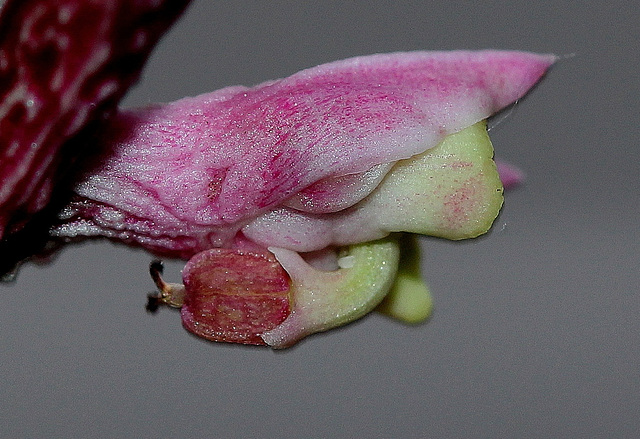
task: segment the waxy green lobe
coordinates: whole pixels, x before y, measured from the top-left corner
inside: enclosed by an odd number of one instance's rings
[[[380,227],[391,232],[403,231],[455,240],[477,237],[489,230],[503,203],[503,187],[493,159],[494,151],[486,129],[486,121],[481,121],[459,132],[447,136],[439,145],[416,157],[398,162],[378,190],[371,195],[377,211],[386,213],[379,217]]]
[[[385,296],[393,284],[398,267],[400,248],[398,242],[393,238],[387,238],[382,240],[350,246],[337,260],[344,267],[335,271],[325,272],[312,267],[297,253],[289,250],[274,248],[270,249],[291,277],[292,285],[293,307],[291,313],[284,322],[275,328],[262,334],[262,339],[269,345],[275,348],[284,348],[290,346],[302,338],[311,334],[328,330],[360,318],[375,308]]]
[[[383,300],[377,307],[376,311],[408,324],[415,324],[424,322],[430,317],[433,310],[433,303],[430,291],[423,278],[420,265],[421,253],[416,235],[402,234],[399,238],[401,253],[396,278],[388,293]]]

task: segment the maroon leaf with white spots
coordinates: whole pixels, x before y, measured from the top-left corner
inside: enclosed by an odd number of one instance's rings
[[[89,140],[104,118],[108,117],[127,90],[137,79],[149,53],[159,38],[188,4],[187,0],[8,0],[3,3],[0,18],[0,230],[2,261],[0,269],[5,270],[27,254],[36,231],[46,230],[46,223],[40,227],[35,222],[47,220],[37,216],[46,208],[52,197],[58,196],[77,160],[99,152]],[[33,229],[24,230],[30,222]]]

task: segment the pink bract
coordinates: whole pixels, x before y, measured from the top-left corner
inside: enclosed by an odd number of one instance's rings
[[[56,237],[67,239],[102,236],[146,248],[158,254],[186,258],[213,247],[235,247],[258,241],[263,249],[269,236],[246,238],[242,231],[253,221],[282,207],[292,208],[312,219],[351,207],[372,191],[394,162],[423,152],[437,145],[444,137],[485,119],[522,97],[544,74],[556,56],[507,51],[449,52],[413,52],[366,56],[340,61],[305,70],[285,79],[272,81],[250,88],[238,86],[168,104],[121,112],[111,123],[104,139],[108,152],[76,187],[77,198],[63,212],[61,224],[53,230]],[[311,241],[303,246],[306,251],[319,250],[327,244],[316,246]]]

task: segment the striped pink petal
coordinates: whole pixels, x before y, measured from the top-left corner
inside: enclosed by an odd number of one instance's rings
[[[64,238],[103,236],[143,247],[162,254],[187,258],[210,247],[231,247],[241,238],[240,229],[256,218],[285,206],[313,215],[339,211],[354,204],[370,193],[395,161],[412,156],[434,147],[447,135],[463,129],[494,114],[523,96],[543,75],[556,58],[552,56],[508,51],[413,52],[366,56],[340,61],[305,70],[285,79],[269,82],[250,88],[237,86],[168,104],[122,112],[111,125],[109,137],[103,140],[110,151],[76,188],[77,198],[63,213],[61,225],[54,230],[54,235]]]

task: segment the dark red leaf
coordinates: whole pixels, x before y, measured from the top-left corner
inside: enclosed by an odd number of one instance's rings
[[[47,234],[33,232],[47,226],[41,217],[47,206],[80,157],[94,154],[91,143],[87,141],[100,122],[108,117],[130,86],[136,81],[151,50],[160,37],[185,8],[190,0],[6,0],[0,12],[0,240],[0,271],[4,272],[30,252],[38,235],[44,238]]]

